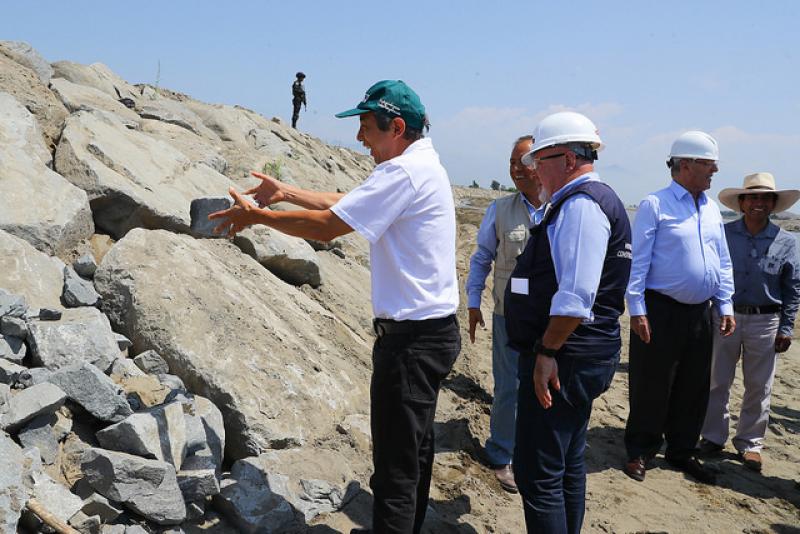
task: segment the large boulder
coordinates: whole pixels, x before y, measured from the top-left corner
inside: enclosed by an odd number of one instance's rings
[[[68,112],[60,101],[41,80],[34,71],[13,59],[0,50],[0,92],[6,92],[17,98],[36,118],[43,134],[46,146],[50,149],[54,148],[54,141],[57,140]]]
[[[219,507],[227,512],[230,517],[240,524],[257,524],[264,522],[257,517],[250,517],[253,510],[259,510],[259,515],[268,516],[279,512],[287,501],[295,511],[301,513],[305,522],[310,521],[320,514],[339,510],[360,491],[360,484],[355,480],[347,458],[339,452],[317,448],[313,449],[292,449],[268,452],[260,456],[239,460],[232,466],[230,474],[226,475],[221,485],[221,492],[215,499]]]
[[[297,289],[285,284],[231,244],[221,240],[199,240],[162,231],[136,230],[117,243],[103,260],[95,276],[95,284],[102,297],[105,310],[118,330],[133,340],[135,352],[154,348],[192,391],[210,399],[224,413],[228,452],[234,459],[260,453],[266,449],[294,446],[334,432],[333,425],[347,414],[363,411],[367,398],[369,348],[365,341]]]
[[[226,174],[228,163],[222,154],[221,143],[217,135],[207,129],[203,131],[212,137],[208,138],[202,137],[185,128],[170,123],[157,120],[142,119],[141,124],[141,131],[156,139],[172,146],[180,151],[192,162],[202,163],[222,174]]]
[[[133,412],[120,388],[107,376],[91,363],[81,362],[58,370],[51,375],[48,380],[62,389],[71,401],[75,402],[97,419],[107,422],[119,422],[130,416]]]
[[[314,250],[305,240],[287,235],[265,226],[255,226],[246,229],[237,235],[234,242],[241,250],[252,257],[277,276],[288,283],[295,285],[308,284],[317,288],[322,282],[319,261]]]
[[[0,41],[0,51],[20,64],[33,70],[44,85],[48,84],[53,73],[53,69],[47,60],[26,42],[16,41]]]
[[[31,347],[34,364],[51,369],[58,369],[79,362],[91,363],[103,371],[107,371],[120,352],[108,319],[102,312],[91,306],[64,310],[61,320],[55,321],[32,320],[29,324],[28,341]]]
[[[135,87],[127,82],[117,75],[108,67],[101,63],[94,63],[90,65],[84,65],[68,61],[59,61],[52,64],[54,70],[53,78],[63,78],[75,84],[92,87],[115,99],[126,98],[136,99],[140,94]]]
[[[186,453],[186,423],[181,403],[177,401],[165,405],[152,408],[144,412],[136,413],[117,423],[97,432],[96,436],[101,446],[107,449],[119,451],[167,462],[180,469]]]
[[[97,492],[112,501],[118,502],[149,520],[161,525],[181,524],[186,516],[186,508],[178,484],[174,467],[168,463],[155,460],[150,460],[127,454],[94,448],[90,448],[84,453],[81,465],[87,482]]]
[[[98,111],[81,111],[71,115],[67,121],[56,152],[55,167],[68,180],[88,193],[97,227],[119,238],[134,227],[161,228],[176,232],[188,233],[190,224],[189,206],[192,198],[225,195],[233,183],[227,178],[206,165],[192,162],[179,151],[143,133],[128,129],[115,115]]]
[[[31,244],[0,229],[0,248],[3,252],[0,256],[0,287],[12,293],[25,297],[28,306],[35,308],[53,308],[57,309],[61,307],[60,297],[63,289],[63,264],[60,260],[50,257],[34,248]]]
[[[139,127],[140,118],[136,113],[120,102],[118,98],[91,86],[77,84],[62,78],[54,78],[50,85],[51,89],[61,100],[67,109],[71,112],[95,109],[112,113],[116,115],[127,125],[133,127]]]
[[[7,93],[0,92],[0,228],[29,242],[38,249],[51,255],[64,252],[92,234],[94,227],[86,193],[73,185],[48,167],[51,157],[42,137],[39,126],[32,114],[14,97]]]
[[[0,418],[0,427],[8,431],[13,432],[40,415],[53,413],[66,401],[66,393],[56,385],[48,383],[42,383],[23,390],[9,399],[6,413]]]

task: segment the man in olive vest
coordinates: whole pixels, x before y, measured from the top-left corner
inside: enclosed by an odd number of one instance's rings
[[[514,144],[510,159],[510,174],[518,193],[494,200],[488,207],[480,227],[477,239],[477,249],[471,259],[467,286],[470,340],[474,343],[477,324],[485,325],[480,307],[481,295],[485,282],[494,261],[494,285],[493,289],[494,311],[492,318],[492,364],[494,383],[494,395],[490,419],[490,436],[485,445],[486,456],[502,488],[513,493],[517,492],[511,461],[513,455],[518,383],[517,373],[518,353],[507,345],[507,338],[503,308],[504,291],[510,275],[516,264],[516,258],[523,250],[529,235],[529,228],[535,222],[537,211],[541,207],[539,179],[533,169],[521,164],[521,157],[531,150],[533,136],[527,135],[518,139]]]

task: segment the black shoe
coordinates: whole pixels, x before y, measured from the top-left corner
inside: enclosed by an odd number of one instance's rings
[[[705,457],[712,457],[719,456],[722,451],[724,450],[724,446],[703,438],[699,441],[698,448],[700,454]]]
[[[633,479],[641,482],[645,479],[646,473],[646,461],[645,457],[641,456],[628,460],[623,469],[624,473]]]
[[[687,457],[689,458],[678,459],[668,458],[666,459],[669,464],[675,468],[691,476],[701,483],[712,485],[716,484],[716,474],[710,469],[702,464],[694,457]]]
[[[363,528],[355,528],[351,529],[350,534],[372,534],[372,530],[371,529]]]

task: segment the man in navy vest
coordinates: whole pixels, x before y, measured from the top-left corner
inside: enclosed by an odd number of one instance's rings
[[[593,162],[603,145],[595,126],[586,116],[572,112],[561,112],[548,116],[537,126],[531,151],[523,157],[523,162],[533,166],[542,182],[543,197],[551,203],[539,225],[535,226],[506,288],[505,313],[510,345],[519,351],[519,391],[515,450],[513,461],[516,481],[522,498],[528,533],[579,533],[584,518],[586,474],[584,452],[592,401],[609,387],[618,363],[621,346],[619,318],[624,309],[624,294],[628,281],[631,260],[630,225],[623,205],[613,190],[593,172]]]

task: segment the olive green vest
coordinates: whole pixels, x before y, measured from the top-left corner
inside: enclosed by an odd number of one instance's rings
[[[498,242],[494,267],[494,279],[493,294],[495,306],[494,313],[504,316],[504,297],[505,289],[511,274],[516,264],[516,259],[522,252],[530,234],[529,229],[532,223],[528,208],[521,192],[495,200],[495,231]]]

